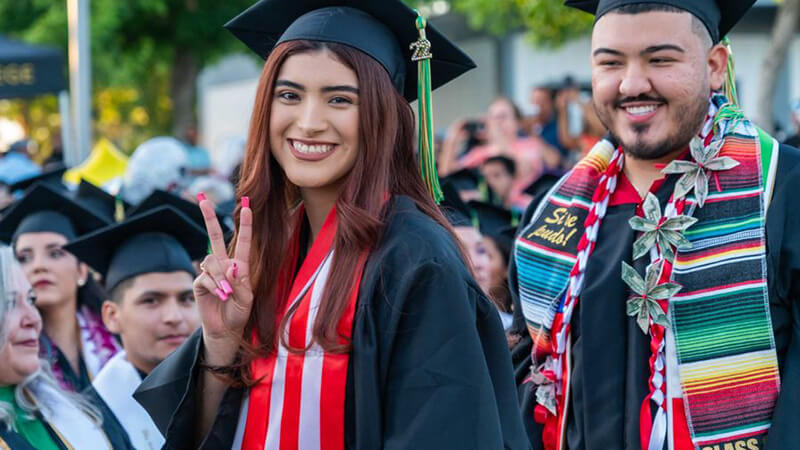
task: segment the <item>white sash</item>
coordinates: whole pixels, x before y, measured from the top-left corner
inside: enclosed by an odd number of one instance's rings
[[[57,389],[45,384],[37,384],[28,390],[36,402],[45,420],[56,432],[63,441],[72,449],[112,449],[111,445],[102,427],[93,423],[86,414],[70,401]]]
[[[162,447],[165,440],[145,409],[131,396],[142,381],[137,371],[127,359],[125,351],[120,351],[102,369],[93,382],[93,386],[99,395],[108,406],[126,431],[134,447],[138,450],[156,450]]]

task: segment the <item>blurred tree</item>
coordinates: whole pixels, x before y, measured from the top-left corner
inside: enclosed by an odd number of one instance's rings
[[[181,138],[186,127],[193,122],[197,75],[204,66],[232,49],[245,50],[222,26],[225,22],[252,4],[254,0],[93,0],[94,7],[107,23],[111,32],[105,42],[113,42],[125,56],[145,56],[144,61],[138,58],[125,61],[136,66],[129,68],[128,72],[144,71],[136,79],[145,80],[155,64],[163,64],[169,77],[169,96],[172,101],[172,134]],[[115,65],[115,61],[107,61],[110,71]]]
[[[253,0],[104,0],[91,0],[91,40],[96,127],[101,135],[122,140],[121,147],[130,151],[126,144],[134,145],[149,135],[169,132],[180,138],[187,126],[195,121],[196,78],[203,66],[229,51],[245,49],[221,25],[251,4]],[[12,36],[34,43],[49,44],[65,49],[66,61],[67,17],[65,0],[29,0],[22,2],[0,2],[0,30]],[[126,114],[135,110],[137,120],[130,122]],[[137,95],[130,96],[131,87]],[[140,137],[137,130],[146,132]]]
[[[141,141],[156,134],[171,133],[180,138],[187,125],[194,121],[196,78],[202,68],[227,52],[246,49],[221,26],[256,0],[91,0],[91,38],[94,96],[93,102],[96,133],[114,140],[121,149],[130,152]],[[471,26],[499,35],[524,28],[535,44],[554,46],[587,31],[591,24],[591,16],[563,7],[562,0],[450,0],[453,9],[465,15]],[[66,0],[0,1],[0,29],[5,34],[31,42],[63,48],[66,62],[67,26]],[[25,123],[32,135],[53,136],[58,135],[57,104],[52,97],[13,102],[0,108],[0,113],[16,116]],[[436,0],[404,0],[413,6],[432,3]],[[42,148],[50,147],[50,139],[45,139]],[[30,117],[34,111],[38,120]]]
[[[524,30],[527,36],[533,44],[548,47],[557,47],[570,39],[587,33],[591,28],[593,20],[592,16],[577,10],[565,7],[562,0],[450,0],[449,2],[454,10],[465,15],[469,23],[473,28],[485,30],[496,35],[502,35],[514,30]],[[430,5],[442,0],[405,0],[410,6]]]

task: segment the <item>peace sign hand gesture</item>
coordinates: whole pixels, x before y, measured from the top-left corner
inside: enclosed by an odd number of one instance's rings
[[[243,332],[251,313],[253,301],[253,293],[249,275],[249,269],[252,229],[252,211],[249,207],[249,198],[243,196],[240,210],[238,236],[232,258],[227,253],[222,230],[217,218],[213,203],[202,194],[198,194],[199,204],[203,215],[211,246],[211,254],[207,255],[201,264],[202,273],[195,279],[193,286],[194,296],[201,316],[206,363],[216,366],[223,366],[231,364],[235,357]]]

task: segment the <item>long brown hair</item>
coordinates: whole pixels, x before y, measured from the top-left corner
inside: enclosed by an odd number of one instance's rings
[[[309,52],[327,51],[355,72],[359,85],[359,150],[356,162],[348,175],[336,205],[338,226],[333,246],[335,250],[331,273],[325,287],[313,331],[313,341],[329,352],[348,352],[351,345],[341,345],[337,326],[347,304],[358,260],[362,252],[374,249],[380,240],[386,213],[385,193],[409,196],[421,211],[432,218],[452,234],[452,230],[429,195],[420,175],[414,152],[415,129],[413,112],[409,104],[395,88],[383,67],[368,55],[345,45],[315,41],[288,41],[277,46],[266,61],[258,85],[237,195],[250,197],[253,214],[253,231],[250,273],[255,301],[241,346],[243,350],[240,368],[245,368],[253,358],[266,356],[276,347],[276,336],[282,336],[286,320],[276,324],[279,308],[283,306],[283,294],[276,292],[279,278],[287,275],[285,259],[292,231],[287,224],[299,201],[299,191],[287,178],[271,153],[269,135],[270,111],[276,78],[283,63],[292,55]],[[256,348],[251,347],[248,341],[254,330],[261,344]],[[289,349],[301,353],[302,349]]]

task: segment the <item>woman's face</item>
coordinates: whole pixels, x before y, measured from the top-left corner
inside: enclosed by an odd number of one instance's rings
[[[507,100],[499,99],[492,103],[489,108],[486,123],[488,133],[490,141],[498,141],[503,144],[506,141],[516,139],[520,124],[515,115],[514,108]]]
[[[271,108],[270,127],[270,150],[290,181],[302,190],[313,189],[338,189],[354,165],[359,149],[359,101],[358,80],[354,71],[340,62],[327,50],[297,54],[288,57],[281,67],[275,85]]]
[[[8,279],[0,301],[7,303],[1,306],[7,310],[0,329],[0,386],[16,385],[38,370],[40,364],[39,359],[39,337],[42,327],[42,322],[38,311],[34,305],[33,289],[20,268],[15,264],[8,268],[1,268],[12,272],[6,275]]]
[[[485,247],[482,236],[479,231],[472,227],[459,226],[454,228],[455,233],[468,253],[476,281],[484,292],[488,293],[491,286],[489,283],[489,256]]]
[[[71,254],[61,248],[67,243],[67,238],[60,234],[51,232],[37,232],[35,233],[23,233],[17,239],[15,245],[15,254],[36,294],[37,307],[45,309],[61,305],[69,301],[76,301],[78,285],[84,283],[88,275],[88,269]]]
[[[488,276],[488,280],[487,284],[493,289],[503,286],[507,277],[507,262],[504,258],[502,253],[493,239],[483,237],[483,243],[488,256],[488,266],[487,270]]]

